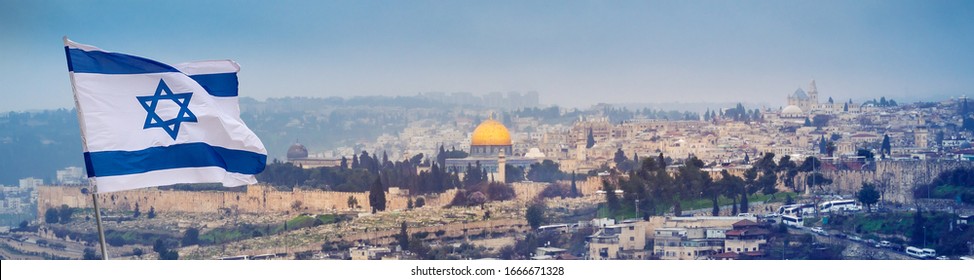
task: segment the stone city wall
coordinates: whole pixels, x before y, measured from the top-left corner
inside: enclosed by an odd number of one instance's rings
[[[822,172],[824,176],[833,180],[831,185],[823,185],[821,190],[811,189],[805,189],[806,193],[813,193],[817,192],[832,193],[853,197],[861,189],[863,182],[876,184],[879,189],[887,185],[887,190],[880,189],[884,200],[899,203],[913,203],[913,190],[915,186],[929,183],[941,173],[947,171],[962,167],[974,167],[974,162],[966,161],[880,161],[875,163],[875,171],[830,171]],[[803,189],[806,184],[807,173],[800,173],[795,179],[795,184]]]
[[[279,191],[270,186],[260,185],[250,185],[243,191],[184,191],[149,189],[142,189],[102,194],[98,195],[99,206],[104,209],[127,211],[132,211],[137,203],[142,212],[147,212],[151,207],[158,211],[204,213],[217,213],[221,211],[232,210],[244,213],[260,213],[294,211],[314,213],[349,210],[348,201],[350,196],[355,198],[361,209],[371,209],[367,192],[343,192],[308,190]],[[60,186],[44,186],[38,188],[38,216],[42,217],[47,208],[63,205],[76,208],[92,208],[91,196],[82,194],[80,187]],[[540,183],[512,183],[518,201],[527,201],[532,199],[543,190],[546,184]],[[387,209],[407,209],[409,195],[397,188],[391,188],[386,194],[387,202]],[[449,190],[441,194],[423,195],[427,206],[438,207],[448,205],[458,190]],[[412,196],[413,200],[420,196]]]

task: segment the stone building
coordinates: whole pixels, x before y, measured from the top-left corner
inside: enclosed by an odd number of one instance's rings
[[[487,172],[493,180],[503,182],[505,178],[504,168],[501,164],[509,165],[521,168],[526,170],[531,164],[538,162],[540,158],[535,157],[527,158],[522,155],[515,154],[512,148],[513,142],[509,130],[502,123],[490,118],[478,125],[471,135],[469,156],[465,158],[452,158],[446,160],[446,169],[463,175],[469,167],[480,166],[483,170]]]
[[[649,253],[645,250],[646,240],[646,232],[644,223],[632,221],[623,221],[623,223],[604,226],[594,234],[588,237],[589,245],[589,258],[598,260],[619,259],[645,259]]]

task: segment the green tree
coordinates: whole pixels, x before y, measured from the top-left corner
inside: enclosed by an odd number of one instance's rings
[[[822,154],[827,154],[827,141],[824,137],[824,135],[823,134],[820,138],[818,146],[819,146],[819,153]]]
[[[163,239],[159,238],[161,239],[156,239],[156,240],[153,244],[153,251],[157,253],[161,253],[168,249],[166,242]]]
[[[540,163],[535,163],[530,165],[527,176],[528,179],[535,182],[546,182],[551,183],[561,179],[565,177],[565,175],[559,168],[559,164],[551,160],[545,160]]]
[[[525,216],[528,223],[532,229],[537,229],[544,223],[545,217],[545,204],[541,201],[534,201],[526,210]]]
[[[138,202],[136,202],[134,211],[133,212],[133,218],[138,218],[141,214],[140,207]]]
[[[182,246],[189,246],[199,244],[199,230],[191,227],[186,230],[183,235],[181,242]]]
[[[744,181],[739,177],[733,175],[727,174],[727,176],[722,176],[720,180],[718,180],[718,185],[720,185],[722,195],[732,199],[732,215],[737,215],[738,211],[738,199],[739,199],[744,187]]]
[[[676,179],[677,184],[672,187],[676,188],[671,190],[671,199],[674,209],[674,215],[678,216],[682,215],[682,201],[699,198],[704,188],[704,181],[703,172],[699,169],[703,167],[703,162],[695,157],[690,157],[683,166],[680,167]]]
[[[50,224],[55,224],[59,222],[59,218],[60,216],[58,212],[57,208],[48,208],[45,212],[45,223]]]
[[[867,183],[863,183],[861,190],[857,193],[857,197],[861,202],[867,206],[867,212],[871,212],[871,205],[877,203],[880,197],[880,194],[873,184]]]
[[[369,201],[372,208],[372,212],[373,214],[379,211],[384,211],[386,208],[386,202],[385,191],[379,178],[376,179],[369,191]]]
[[[821,162],[818,158],[814,157],[807,157],[799,168],[800,173],[801,172],[810,172],[812,171],[821,169]]]
[[[147,216],[150,220],[151,219],[155,218],[157,214],[156,213],[153,206],[150,206],[150,209],[148,213],[147,212]]]
[[[757,181],[757,166],[755,166],[745,171],[744,176],[744,186],[741,190],[740,211],[742,213],[749,213],[749,203],[748,196],[754,193],[759,189]]]
[[[160,254],[160,260],[178,260],[179,256],[178,251],[174,250],[168,250]]]
[[[425,204],[425,198],[423,197],[418,197],[415,202],[415,208],[422,208]]]
[[[587,135],[586,140],[586,148],[589,149],[593,147],[596,143],[593,132],[592,128],[590,128]]]
[[[832,184],[832,179],[827,178],[821,172],[816,172],[811,174],[807,175],[806,180],[806,188],[812,188],[819,187],[821,190],[821,186],[828,185]]]
[[[758,180],[758,184],[760,187],[762,194],[767,195],[773,195],[778,192],[777,187],[776,189],[778,176],[775,172],[764,172]]]
[[[409,237],[407,229],[407,225],[405,221],[401,222],[400,232],[396,237],[401,249],[408,249],[409,247]]]
[[[484,171],[479,161],[476,161],[476,165],[472,165],[468,163],[466,171],[464,177],[464,186],[469,187],[474,186],[481,183],[485,181],[484,178]]]
[[[720,216],[720,205],[718,200],[720,197],[721,189],[722,185],[718,182],[714,182],[713,178],[711,178],[709,174],[704,173],[703,195],[710,199],[711,204],[710,215],[713,216]],[[726,170],[721,170],[721,176],[728,172]]]
[[[921,247],[925,245],[925,239],[927,234],[926,229],[926,220],[922,214],[922,210],[917,206],[917,210],[914,214],[911,239],[910,244],[913,246]]]
[[[757,171],[763,172],[770,172],[775,170],[778,168],[775,162],[775,154],[770,152],[764,154],[764,156],[755,163],[754,167],[758,169]]]
[[[871,150],[867,149],[858,149],[857,152],[857,156],[862,157],[864,158],[866,162],[871,162],[874,160],[875,156],[873,152]]]
[[[414,202],[412,198],[413,197],[408,197],[407,202],[407,209],[411,209],[410,210],[414,208]]]
[[[155,241],[153,246],[153,250],[160,256],[158,258],[161,260],[177,260],[179,257],[178,252],[169,248],[171,248],[170,241],[167,241],[160,238]]]
[[[885,155],[890,155],[891,153],[891,148],[890,139],[888,135],[884,134],[884,137],[881,146],[881,152],[884,156],[883,157],[885,158]]]
[[[412,238],[409,241],[408,251],[415,253],[419,259],[430,259],[430,254],[431,248],[427,245],[419,238]]]
[[[618,148],[614,155],[614,161],[616,164],[620,164],[628,159],[624,152],[621,148]]]
[[[64,224],[70,223],[75,209],[71,208],[67,205],[61,205],[57,212],[59,216],[59,223]]]
[[[621,208],[621,204],[614,187],[609,182],[604,180],[603,183],[603,190],[605,191],[606,201],[606,207],[613,217]]]
[[[828,126],[829,123],[831,119],[832,118],[828,115],[815,115],[812,119],[812,123],[815,127],[820,128]]]
[[[514,165],[506,164],[505,167],[505,182],[508,183],[520,182],[524,180],[525,176],[523,168]]]
[[[574,171],[573,170],[572,174],[570,190],[571,190],[572,197],[576,197],[580,196],[580,194],[576,184],[576,175]]]

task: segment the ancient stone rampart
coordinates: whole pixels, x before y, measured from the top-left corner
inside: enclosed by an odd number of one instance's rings
[[[354,197],[360,209],[370,209],[368,192],[344,192],[309,190],[278,191],[272,187],[264,185],[250,185],[243,191],[184,191],[149,189],[132,190],[98,195],[99,205],[105,209],[125,211],[133,210],[138,203],[141,212],[147,212],[151,207],[158,211],[204,213],[217,213],[230,210],[242,213],[301,212],[319,213],[324,212],[349,210],[348,197]],[[46,209],[63,205],[78,208],[92,208],[91,196],[82,194],[80,187],[60,186],[44,186],[38,188],[38,212],[41,218]],[[512,187],[518,200],[530,200],[543,190],[546,184],[538,183],[513,183]],[[391,188],[386,194],[387,202],[387,209],[406,209],[409,197],[405,191],[401,191],[397,188]],[[441,194],[421,195],[425,200],[426,205],[432,207],[441,207],[449,204],[458,190],[449,190]],[[412,196],[413,201],[420,196]]]
[[[795,179],[795,185],[800,187],[808,193],[831,193],[852,196],[861,189],[863,183],[871,183],[876,184],[886,201],[901,203],[913,203],[913,191],[915,186],[927,184],[937,177],[940,173],[962,167],[974,167],[974,162],[966,161],[877,161],[874,170],[858,171],[841,170],[837,171],[823,171],[822,175],[833,180],[832,184],[820,186],[822,188],[805,189],[808,173],[800,173]]]

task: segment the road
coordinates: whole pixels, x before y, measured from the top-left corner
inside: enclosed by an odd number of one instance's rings
[[[57,249],[47,246],[42,246],[37,244],[36,237],[32,237],[26,240],[20,241],[15,240],[11,237],[0,238],[3,248],[0,248],[1,254],[7,259],[43,259],[38,255],[29,255],[32,253],[44,253],[61,257],[76,259],[82,258],[82,250],[79,244],[68,242],[54,241],[66,245],[66,249]]]
[[[788,230],[790,234],[810,234],[814,236],[817,242],[828,244],[839,244],[851,249],[861,257],[868,257],[872,259],[914,260],[918,259],[910,256],[901,251],[883,247],[878,248],[871,244],[864,241],[860,242],[834,236],[834,234],[839,232],[829,232],[828,236],[814,233],[808,228],[792,228],[790,226]]]

